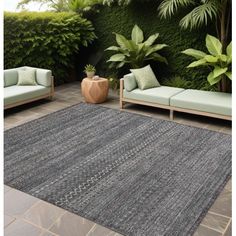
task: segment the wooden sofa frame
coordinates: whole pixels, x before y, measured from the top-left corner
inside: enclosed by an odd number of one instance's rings
[[[189,109],[181,108],[168,105],[164,105],[156,103],[141,101],[142,100],[137,100],[125,98],[123,97],[124,83],[124,79],[120,79],[120,108],[121,110],[125,108],[124,107],[125,103],[130,103],[142,105],[155,107],[158,108],[170,110],[170,120],[174,120],[174,111],[180,112],[184,112],[186,113],[199,115],[211,117],[221,119],[228,120],[232,120],[232,116],[220,115],[220,114],[205,112],[206,111],[201,111]]]
[[[15,107],[21,105],[29,103],[35,101],[46,98],[49,98],[51,100],[53,99],[54,93],[54,78],[55,77],[51,76],[51,87],[50,92],[51,93],[40,96],[35,97],[31,99],[23,100],[25,101],[17,102],[12,104],[6,105],[4,105],[4,110],[7,109]]]

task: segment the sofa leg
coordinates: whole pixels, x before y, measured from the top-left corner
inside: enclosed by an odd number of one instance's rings
[[[52,95],[47,98],[52,101],[53,101],[53,95]]]
[[[174,120],[174,110],[170,110],[170,120]]]
[[[123,102],[120,98],[120,109],[123,109],[125,104],[125,102]]]

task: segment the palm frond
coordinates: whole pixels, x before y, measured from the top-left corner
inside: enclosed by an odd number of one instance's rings
[[[201,0],[202,4],[196,7],[189,13],[183,18],[182,18],[180,22],[180,26],[185,29],[189,28],[192,29],[197,28],[203,25],[203,24],[207,25],[210,20],[213,20],[213,18],[216,18],[221,8],[221,5],[219,0]]]
[[[196,3],[196,1],[192,0],[163,0],[159,6],[158,8],[159,12],[159,16],[162,18],[166,18],[171,16],[177,12],[181,7],[186,7],[191,5],[195,5]]]

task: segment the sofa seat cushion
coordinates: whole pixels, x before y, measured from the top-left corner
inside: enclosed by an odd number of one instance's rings
[[[231,116],[232,111],[232,95],[228,93],[216,92],[205,91],[195,90],[188,89],[170,98],[170,105],[176,107],[188,109],[201,111],[218,114],[222,115]]]
[[[14,103],[21,102],[25,100],[32,99],[36,97],[42,96],[50,93],[50,88],[45,87],[40,85],[32,86],[19,86],[15,85],[13,86],[5,87],[4,90],[4,105],[9,105]]]
[[[162,86],[158,87],[144,90],[138,89],[133,90],[130,92],[124,90],[123,97],[128,99],[132,99],[147,102],[156,103],[164,105],[169,105],[170,98],[175,95],[185,90],[181,88],[168,87],[166,86]]]

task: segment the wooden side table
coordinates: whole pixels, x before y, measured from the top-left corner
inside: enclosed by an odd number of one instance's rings
[[[86,102],[91,103],[95,103],[93,104],[100,103],[106,101],[108,94],[109,87],[109,83],[107,79],[103,78],[96,80],[88,78],[84,78],[82,81],[81,86],[82,94],[84,97]]]

